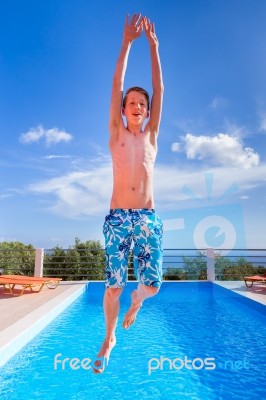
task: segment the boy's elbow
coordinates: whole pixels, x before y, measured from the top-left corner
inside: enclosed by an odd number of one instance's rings
[[[120,76],[116,76],[116,74],[113,79],[113,89],[118,90],[119,90],[123,91],[123,82]]]
[[[157,92],[155,93],[162,95],[163,95],[164,91],[164,87],[163,82],[159,82],[161,83],[156,83],[153,88],[153,93]]]

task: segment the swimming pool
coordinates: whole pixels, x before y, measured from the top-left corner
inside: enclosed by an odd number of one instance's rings
[[[119,324],[117,331],[117,346],[113,351],[106,373],[99,375],[92,374],[88,358],[93,360],[102,342],[104,321],[102,307],[103,283],[90,283],[86,292],[82,295],[21,351],[0,369],[0,400],[49,399],[71,399],[75,400],[107,398],[111,400],[116,399],[204,399],[264,399],[266,377],[265,358],[266,317],[265,307],[209,282],[177,283],[165,282],[157,296],[148,300],[139,314],[135,325],[126,332],[121,326],[123,316],[129,306],[130,292],[137,284],[129,282],[122,296]],[[64,358],[71,359],[63,363]]]

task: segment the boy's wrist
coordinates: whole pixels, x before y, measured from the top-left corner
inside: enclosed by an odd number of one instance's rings
[[[159,42],[157,41],[155,42],[154,40],[153,42],[149,42],[150,47],[151,51],[154,50],[156,51],[157,50],[159,46]]]
[[[123,36],[122,45],[127,45],[125,46],[130,45],[131,45],[134,40],[134,39],[126,37],[127,36]]]

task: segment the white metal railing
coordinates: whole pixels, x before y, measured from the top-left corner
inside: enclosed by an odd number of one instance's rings
[[[242,257],[246,260],[250,260],[250,264],[254,265],[258,265],[262,268],[266,268],[266,249],[234,249],[230,251],[226,249],[218,250],[211,248],[206,249],[164,249],[163,271],[167,272],[169,268],[176,271],[181,271],[184,263],[183,259],[191,257],[192,260],[198,256],[194,254],[199,254],[203,257],[204,265],[200,267],[204,273],[204,278],[195,278],[213,282],[219,278],[219,272],[216,271],[217,256],[223,257],[226,260],[236,260]],[[60,255],[56,256],[56,261],[52,262],[54,269],[50,267],[50,270],[45,268],[46,258],[54,249],[46,250],[41,248],[25,250],[30,257],[33,267],[29,267],[28,274],[34,273],[34,276],[39,277],[43,276],[45,270],[47,275],[54,276],[61,272],[68,280],[68,262],[64,261],[63,268],[60,261]],[[76,275],[84,279],[88,279],[88,268],[92,271],[94,267],[93,256],[90,261],[82,260],[82,262],[79,261],[79,273]],[[4,258],[5,260],[5,254],[3,250],[0,250],[0,274],[7,273],[13,273],[11,267],[9,267],[6,273]],[[100,261],[95,267],[95,270],[100,267],[104,276],[104,249],[97,249],[102,255]],[[72,271],[76,261],[70,262]],[[12,265],[12,257],[9,256],[9,265]],[[62,249],[64,254],[71,251],[71,249],[66,250]],[[17,274],[18,269],[14,265],[13,269]],[[26,269],[18,272],[25,275]],[[73,271],[69,276],[75,279]],[[17,251],[14,249],[10,249],[11,253]],[[20,249],[18,257],[22,257]],[[19,264],[23,264],[23,259]],[[132,271],[131,277],[134,276]]]

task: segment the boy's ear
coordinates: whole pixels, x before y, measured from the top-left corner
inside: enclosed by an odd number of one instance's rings
[[[145,118],[149,118],[150,114],[150,111],[148,109],[147,113],[147,117]]]
[[[121,110],[123,116],[124,114],[125,116],[125,108],[123,106]]]

